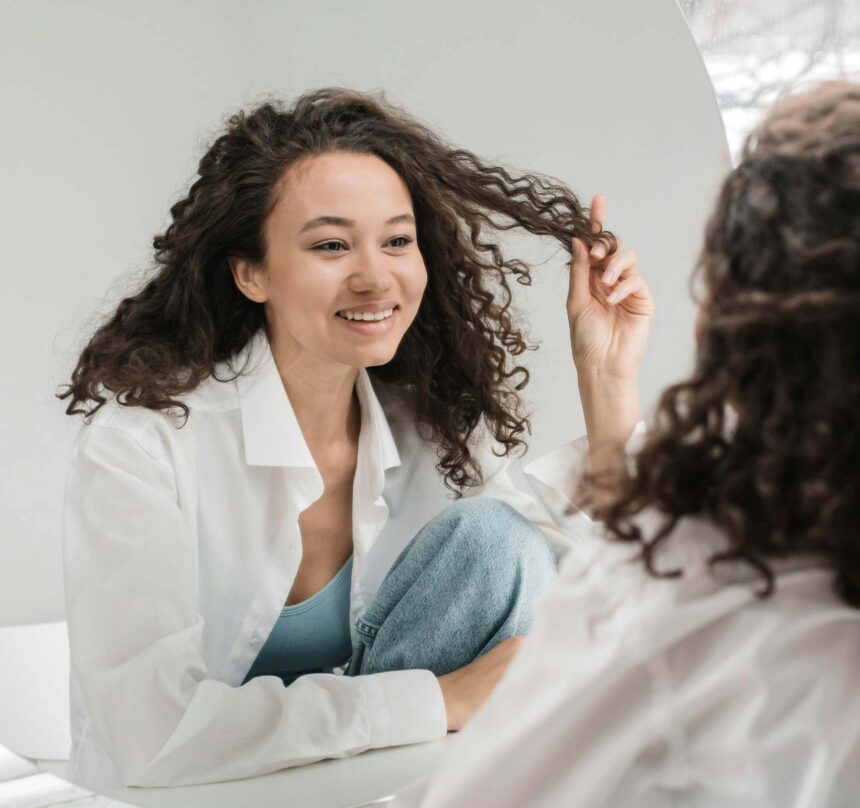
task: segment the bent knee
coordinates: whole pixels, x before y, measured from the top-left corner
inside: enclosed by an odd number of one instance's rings
[[[528,522],[519,512],[506,502],[492,497],[476,496],[469,496],[457,500],[448,507],[443,513],[464,521],[481,523],[488,520],[493,521],[515,521],[522,520]]]
[[[554,559],[547,540],[542,531],[508,503],[489,497],[469,497],[457,501],[445,511],[445,515],[454,521],[455,526],[448,539],[456,543],[458,553],[492,559],[494,564],[511,568],[520,567],[525,564],[555,569]]]

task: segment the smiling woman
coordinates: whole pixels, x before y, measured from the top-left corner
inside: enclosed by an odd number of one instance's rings
[[[154,240],[156,270],[141,290],[126,298],[85,347],[64,393],[68,413],[85,415],[66,482],[64,556],[72,673],[72,778],[99,791],[118,785],[176,785],[239,778],[372,748],[426,740],[460,728],[489,694],[531,622],[532,600],[549,586],[556,566],[546,540],[558,538],[537,504],[510,484],[505,465],[528,427],[517,396],[529,375],[513,361],[527,346],[511,314],[509,278],[528,283],[528,265],[504,255],[493,234],[514,228],[557,239],[567,250],[575,236],[590,244],[614,239],[591,222],[573,193],[555,181],[534,175],[516,176],[449,145],[400,110],[358,92],[330,89],[307,94],[289,108],[271,102],[234,116],[200,161],[198,178],[172,210],[171,226]],[[447,507],[449,491],[484,494]]]
[[[386,162],[373,155],[335,151],[305,159],[288,169],[280,185],[279,200],[264,226],[268,254],[260,266],[241,258],[233,261],[233,273],[238,286],[250,300],[264,304],[267,326],[279,369],[302,361],[302,355],[312,360],[318,373],[319,363],[363,367],[382,366],[391,360],[418,310],[427,282],[427,274],[418,244],[410,194],[403,180]]]
[[[394,359],[375,375],[411,391],[416,416],[439,443],[440,470],[453,489],[478,484],[481,477],[465,442],[481,419],[507,452],[519,447],[528,424],[518,412],[518,391],[527,382],[527,370],[508,361],[526,350],[526,341],[511,317],[509,277],[527,285],[531,274],[523,261],[505,257],[491,234],[515,228],[557,239],[567,251],[574,235],[590,244],[609,233],[594,233],[578,198],[563,184],[537,175],[512,176],[502,167],[485,165],[473,153],[452,147],[398,109],[356,92],[329,89],[307,94],[287,110],[268,102],[250,113],[238,113],[200,161],[199,176],[186,197],[172,206],[173,224],[153,241],[160,270],[139,293],[126,299],[85,348],[63,397],[70,399],[67,413],[93,413],[111,392],[121,404],[189,411],[180,397],[214,374],[216,364],[235,356],[265,322],[264,307],[239,292],[229,270],[240,260],[262,268],[267,257],[266,227],[281,198],[280,191],[325,153],[376,156],[396,173],[407,190],[417,225],[418,246],[428,271],[428,287],[413,329],[407,331]],[[329,209],[311,214],[314,218],[333,215]],[[371,193],[363,194],[362,207],[372,199]]]

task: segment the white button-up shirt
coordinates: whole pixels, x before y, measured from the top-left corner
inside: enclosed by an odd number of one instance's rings
[[[726,545],[724,536],[704,519],[681,519],[657,557],[658,570],[683,569],[682,579],[658,579],[646,574],[634,545],[608,540],[597,525],[586,531],[580,518],[568,525],[578,542],[565,557],[552,590],[538,601],[532,632],[489,700],[455,740],[429,786],[418,786],[402,794],[391,807],[452,808],[560,808],[571,805],[592,808],[851,808],[860,805],[860,611],[841,602],[833,592],[831,569],[811,557],[774,562],[776,591],[768,600],[756,597],[762,579],[743,565],[709,568],[708,557]],[[527,465],[526,473],[560,525],[585,457],[585,445],[580,441]],[[647,511],[639,517],[648,534],[658,517]]]
[[[447,722],[440,688],[433,674],[419,669],[353,677],[325,674],[304,675],[287,689],[276,677],[261,677],[239,686],[278,618],[303,556],[298,516],[323,493],[323,484],[293,412],[263,331],[248,346],[249,372],[230,382],[206,381],[185,399],[192,413],[181,429],[171,415],[109,401],[79,433],[68,473],[63,524],[66,600],[71,656],[72,746],[70,779],[99,792],[123,784],[149,786],[180,785],[247,777],[324,758],[347,756],[367,749],[429,740],[445,734]],[[436,467],[435,446],[421,439],[410,414],[392,387],[372,384],[363,369],[357,379],[361,424],[353,498],[352,620],[365,610],[398,554],[420,528],[451,502]],[[495,456],[485,434],[473,446],[486,480],[482,493],[504,499],[559,539],[540,505],[509,482],[506,460]]]

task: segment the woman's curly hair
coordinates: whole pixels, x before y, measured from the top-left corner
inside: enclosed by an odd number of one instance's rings
[[[371,370],[372,375],[398,386],[410,397],[419,424],[437,445],[438,467],[452,491],[480,484],[483,477],[467,443],[482,417],[506,454],[522,444],[529,422],[521,413],[520,391],[528,381],[528,370],[508,360],[529,348],[512,315],[510,277],[525,285],[531,280],[527,264],[504,255],[494,236],[515,228],[557,239],[568,252],[574,235],[591,244],[598,237],[614,242],[610,233],[592,234],[586,212],[574,194],[560,182],[536,175],[513,176],[502,167],[485,164],[471,152],[451,147],[427,128],[380,97],[335,87],[304,94],[290,108],[271,100],[248,112],[236,113],[199,162],[198,176],[186,196],[171,207],[172,224],[154,239],[156,269],[139,292],[124,299],[83,349],[69,385],[58,396],[69,400],[66,413],[90,416],[113,394],[120,404],[162,410],[177,407],[187,419],[189,408],[180,398],[216,372],[216,364],[237,354],[264,324],[263,305],[249,300],[235,286],[229,260],[241,258],[258,264],[265,259],[264,223],[276,204],[279,182],[287,169],[301,159],[333,151],[373,154],[388,163],[404,181],[412,197],[419,245],[428,273],[428,285],[418,313],[391,363]]]
[[[680,570],[656,572],[655,555],[682,516],[702,515],[723,531],[729,545],[710,562],[739,561],[752,565],[763,577],[762,595],[772,593],[774,582],[772,559],[813,553],[834,568],[836,593],[849,604],[860,608],[860,270],[860,84],[830,83],[778,103],[747,141],[740,164],[725,181],[709,224],[697,273],[704,287],[696,365],[691,377],[662,393],[652,431],[619,480],[615,479],[599,513],[613,537],[642,542],[645,565],[652,574],[680,575]],[[653,505],[660,527],[647,536],[634,516]]]

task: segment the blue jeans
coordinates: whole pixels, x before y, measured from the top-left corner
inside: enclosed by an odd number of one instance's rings
[[[507,638],[526,634],[531,626],[533,600],[548,589],[555,575],[555,560],[544,534],[508,504],[489,498],[466,498],[456,502],[423,527],[398,557],[365,614],[356,621],[358,639],[346,675],[356,675],[404,669],[427,669],[439,676],[462,667]]]

